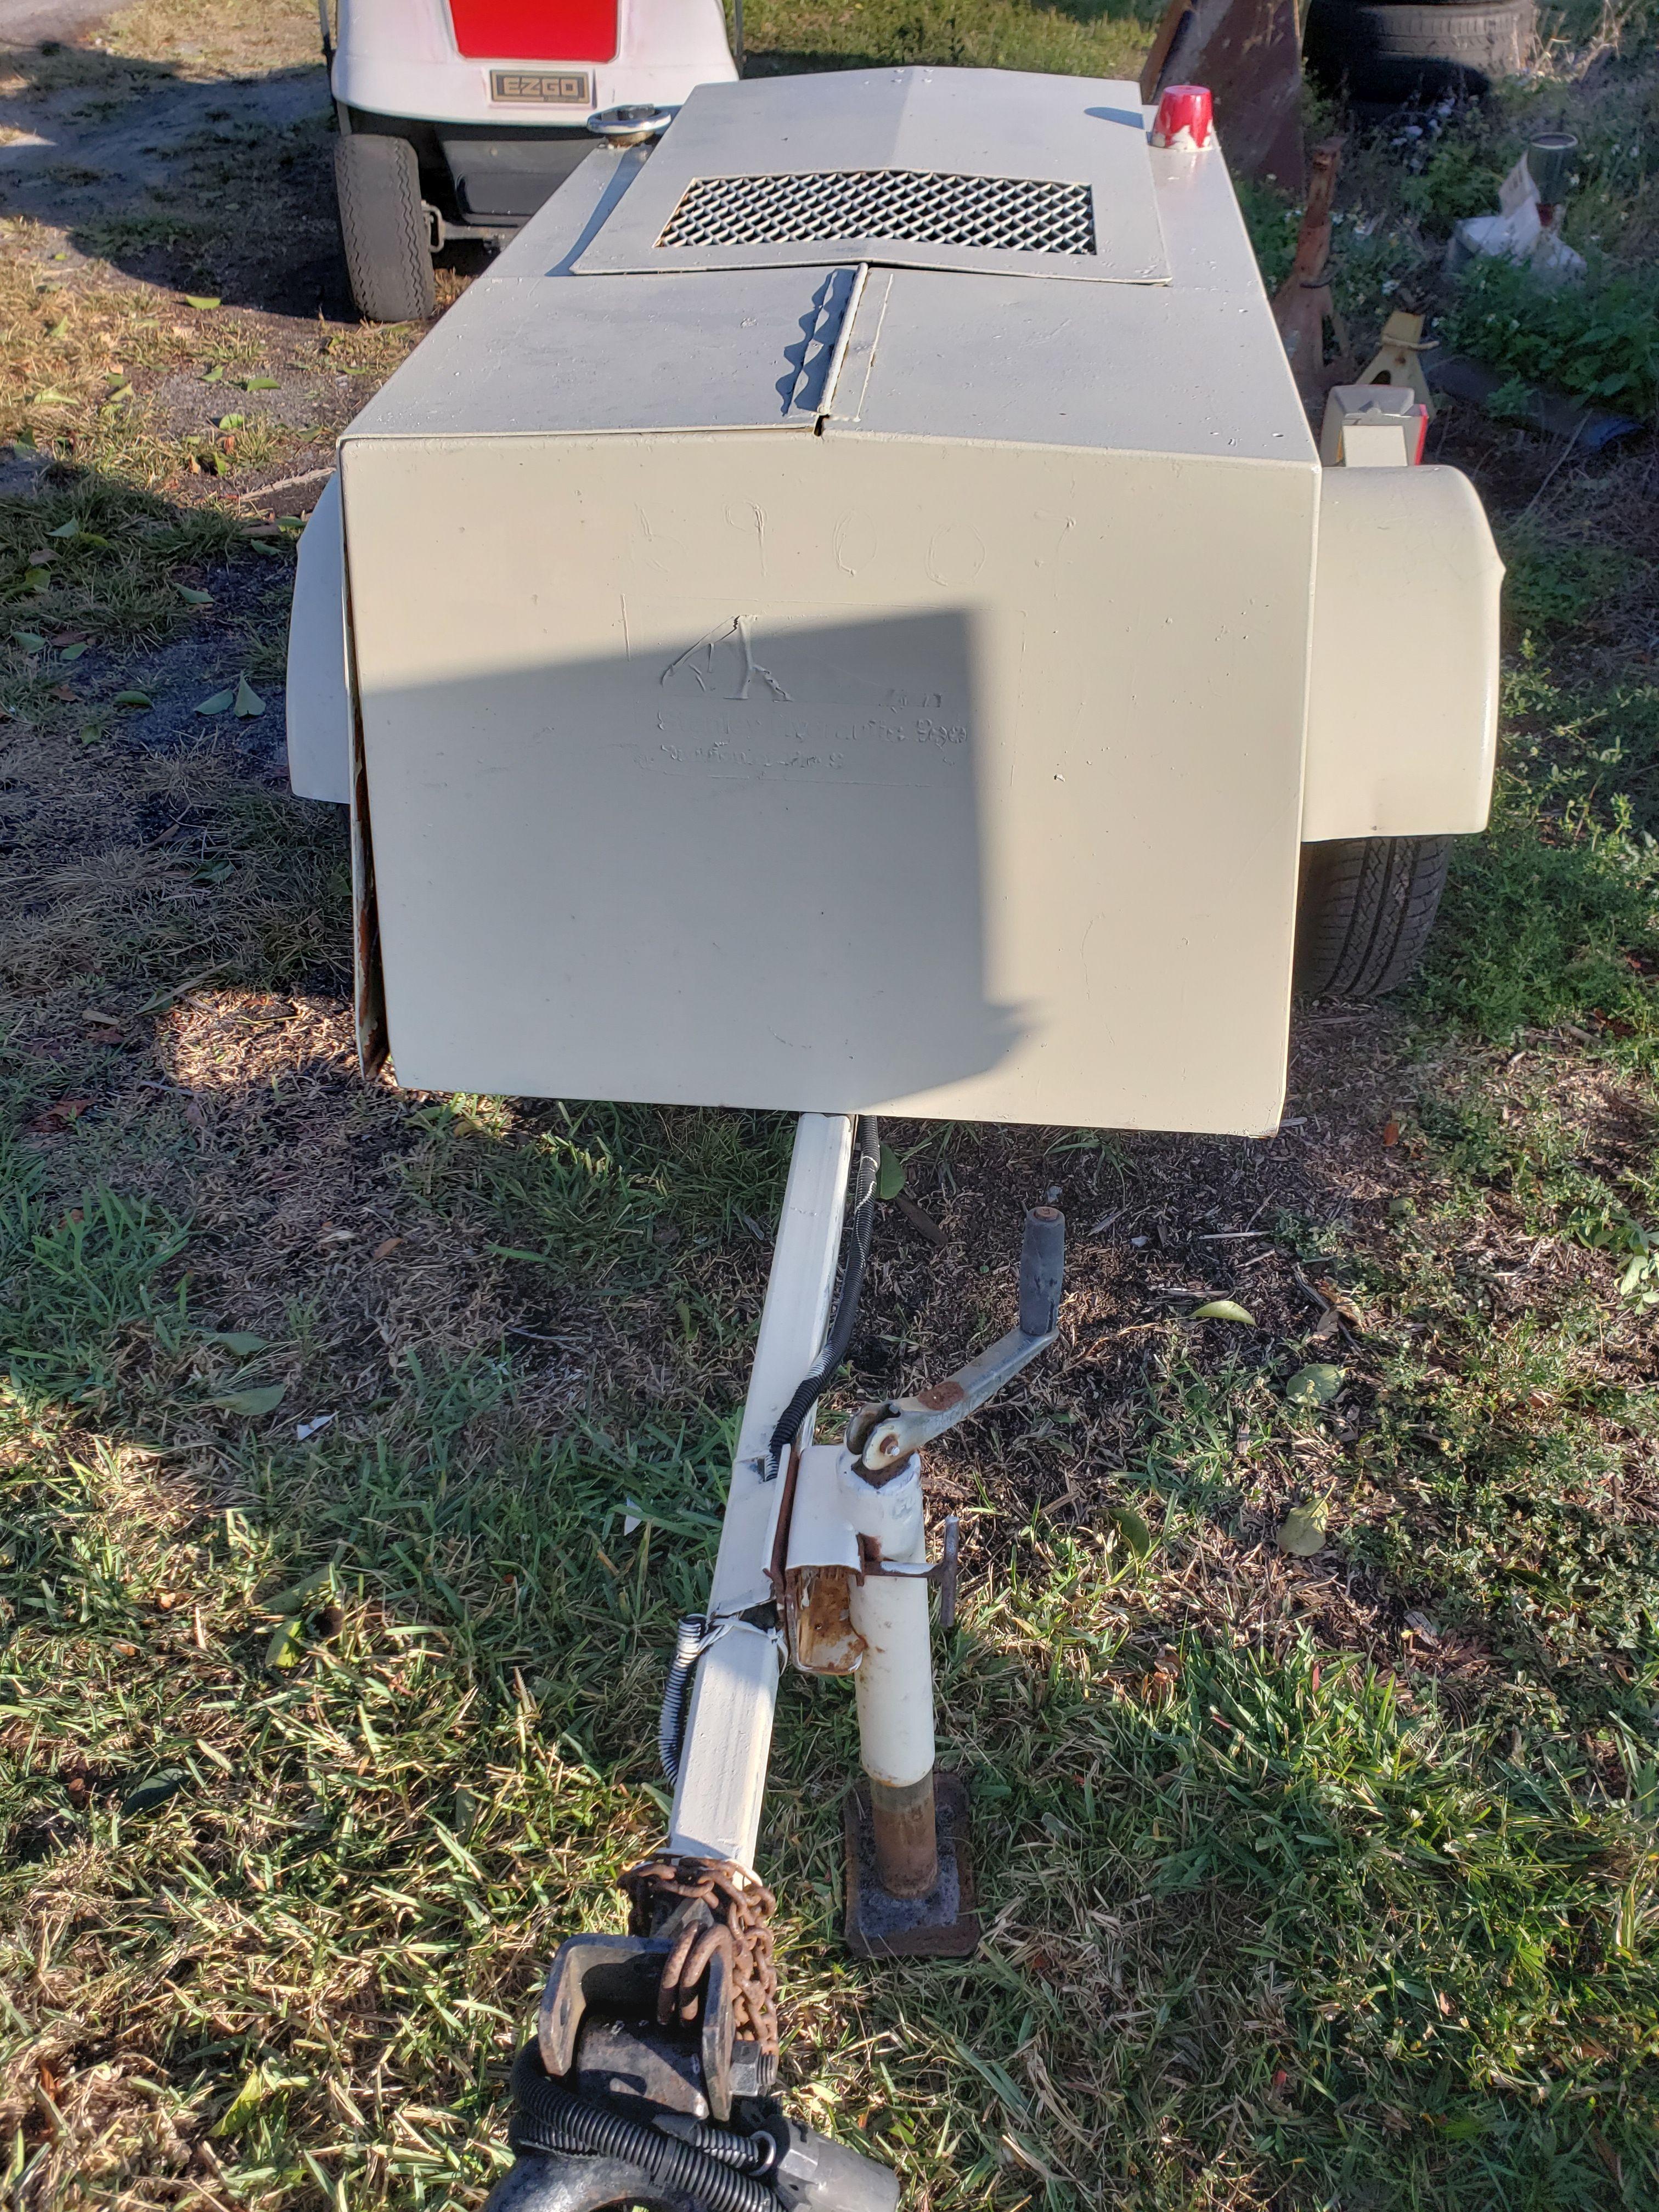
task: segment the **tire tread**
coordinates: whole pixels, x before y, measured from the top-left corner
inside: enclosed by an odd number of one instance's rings
[[[353,295],[361,312],[371,321],[390,323],[427,319],[435,308],[435,285],[421,198],[418,161],[413,146],[403,138],[384,135],[356,134],[340,138],[335,150],[335,172],[342,242]]]
[[[1367,997],[1395,989],[1415,971],[1426,945],[1446,879],[1452,840],[1444,836],[1334,841],[1306,848],[1300,902],[1297,964],[1298,988],[1306,994]]]

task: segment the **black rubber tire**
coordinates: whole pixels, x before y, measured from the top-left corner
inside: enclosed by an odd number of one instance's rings
[[[1343,89],[1360,101],[1394,103],[1446,94],[1478,95],[1526,68],[1536,36],[1536,0],[1311,0],[1304,51],[1310,74],[1332,91]]]
[[[405,139],[388,135],[353,133],[337,141],[335,172],[342,240],[352,294],[362,313],[373,322],[392,323],[427,319],[435,310],[435,287],[416,150]]]
[[[1308,845],[1303,850],[1297,943],[1297,988],[1307,997],[1337,995],[1364,998],[1390,991],[1407,981],[1419,964],[1433,925],[1447,874],[1451,842],[1449,837],[1344,839]]]

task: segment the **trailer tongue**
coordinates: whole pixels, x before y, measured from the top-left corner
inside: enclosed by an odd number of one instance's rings
[[[290,757],[296,791],[351,805],[361,1049],[417,1087],[790,1109],[800,1116],[708,1602],[680,1632],[661,1720],[673,1813],[662,1849],[629,1875],[629,1935],[573,1935],[560,1948],[515,2078],[517,2158],[493,2212],[642,2203],[680,2212],[888,2212],[894,2177],[787,2118],[775,2098],[779,2027],[768,1891],[756,1869],[771,1726],[783,1666],[853,1678],[864,1774],[847,1802],[847,1942],[865,1958],[970,1952],[979,1934],[965,1796],[936,1760],[928,1589],[954,1607],[955,1531],[927,1531],[921,1452],[1055,1340],[1064,1224],[1030,1210],[1012,1326],[943,1383],[858,1412],[838,1443],[815,1441],[814,1407],[847,1350],[874,1202],[876,1114],[1261,1134],[1280,1113],[1298,915],[1368,972],[1400,973],[1433,910],[1419,884],[1449,834],[1484,826],[1492,772],[1498,564],[1473,490],[1445,469],[1320,465],[1206,115],[1157,132],[1129,85],[919,69],[703,87],[656,143],[597,149],[354,422],[302,550],[290,662]]]
[[[490,2212],[571,2212],[631,2202],[758,2212],[774,2203],[830,2212],[893,2212],[899,2190],[888,2169],[791,2121],[775,2096],[779,2037],[769,1891],[752,1873],[779,1674],[790,1661],[809,1672],[854,1677],[864,1780],[848,1799],[846,1940],[863,1957],[969,1955],[977,1944],[964,1794],[952,1776],[936,1776],[928,1583],[940,1580],[945,1626],[954,1601],[954,1523],[939,1560],[927,1559],[920,1449],[975,1412],[1056,1340],[1063,1261],[1063,1219],[1054,1208],[1035,1208],[1026,1221],[1016,1327],[948,1381],[911,1398],[861,1407],[838,1447],[811,1441],[817,1391],[830,1380],[850,1332],[875,1186],[878,1141],[873,1120],[807,1114],[799,1127],[708,1613],[684,1626],[663,1705],[663,1764],[675,1790],[670,1833],[660,1851],[625,1875],[630,1934],[574,1936],[560,1946],[543,1995],[536,2036],[514,2066],[516,2166],[490,2199]],[[833,1319],[830,1314],[850,1160],[856,1149],[858,1174],[848,1248]]]

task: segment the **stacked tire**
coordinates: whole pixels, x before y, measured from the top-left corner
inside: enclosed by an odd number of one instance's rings
[[[1393,106],[1446,96],[1479,96],[1528,67],[1536,37],[1536,0],[1312,0],[1308,15],[1304,52],[1310,72],[1324,88],[1362,103]]]

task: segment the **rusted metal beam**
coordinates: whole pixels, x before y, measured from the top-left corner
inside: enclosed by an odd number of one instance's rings
[[[1176,82],[1201,83],[1210,89],[1224,155],[1232,174],[1271,181],[1297,197],[1305,186],[1306,171],[1301,117],[1301,39],[1296,0],[1171,0],[1140,76],[1141,100],[1152,106],[1165,86]]]

